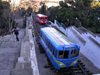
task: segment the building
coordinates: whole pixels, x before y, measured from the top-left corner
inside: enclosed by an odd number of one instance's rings
[[[1,1],[6,1],[10,3],[10,4],[13,9],[16,8],[23,8],[27,9],[29,7],[34,8],[35,7],[39,7],[40,3],[41,2],[45,3],[48,8],[52,6],[59,6],[59,1],[64,1],[62,0],[3,0]]]
[[[11,0],[10,2],[13,7],[18,7],[20,4],[20,0]]]

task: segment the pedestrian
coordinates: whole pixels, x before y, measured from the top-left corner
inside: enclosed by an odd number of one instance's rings
[[[19,33],[17,28],[15,26],[13,31],[16,36],[16,40],[19,41],[19,36],[18,38]]]

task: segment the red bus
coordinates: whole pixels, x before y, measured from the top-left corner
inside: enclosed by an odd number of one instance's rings
[[[47,24],[48,17],[45,15],[41,14],[37,14],[36,19],[40,24]]]

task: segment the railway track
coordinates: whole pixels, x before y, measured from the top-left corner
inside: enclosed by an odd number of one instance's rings
[[[48,65],[45,66],[45,68],[49,68],[51,71],[52,69],[53,75],[92,75],[92,73],[91,73],[86,69],[84,64],[79,60],[77,66],[75,67],[66,68],[58,70],[55,70],[49,60],[47,56]],[[40,28],[44,26],[42,25],[41,25],[38,23],[34,22],[33,26],[35,34],[36,41],[39,47],[40,51],[40,53],[45,53],[42,47],[39,42],[39,36]]]

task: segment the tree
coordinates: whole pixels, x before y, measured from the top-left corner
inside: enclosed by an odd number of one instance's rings
[[[66,3],[62,1],[60,1],[59,4],[61,7],[66,7],[67,8],[68,7]]]
[[[83,0],[84,2],[84,6],[90,8],[90,3],[91,5],[92,0]]]
[[[100,2],[91,0],[65,0],[65,2],[61,1],[59,3],[60,6],[58,7],[52,7],[48,9],[50,13],[49,18],[52,22],[55,18],[56,19],[60,22],[66,23],[64,24],[67,25],[74,25],[81,26],[81,25],[88,28],[91,27],[91,28],[95,28],[95,31],[98,32],[98,30],[100,27],[100,19],[98,19],[98,17],[100,18],[100,13],[99,15],[100,11],[100,5],[99,7]],[[70,8],[69,6],[68,8],[67,4],[71,4]]]
[[[41,15],[42,14],[46,14],[47,10],[47,6],[44,4],[43,4],[40,10]]]
[[[83,9],[84,7],[84,1],[82,0],[78,0],[75,2],[75,6],[79,9]]]
[[[100,16],[99,12],[100,14],[100,12],[93,11],[90,15],[89,18],[89,22],[91,26],[91,27],[95,28],[96,33],[97,31],[98,33],[97,29],[98,30],[99,27],[100,29],[100,19],[97,18]]]
[[[10,31],[14,24],[14,19],[13,14],[10,9],[10,4],[8,2],[2,1],[4,2],[0,1],[0,28],[3,29],[5,29],[8,33]]]
[[[26,10],[26,13],[30,16],[32,12],[32,8],[31,7],[27,7],[29,8]]]
[[[98,1],[92,1],[91,4],[91,8],[94,9],[96,8],[100,8],[100,2]]]
[[[5,20],[9,18],[7,15],[10,13],[7,11],[10,11],[10,4],[7,2],[0,2],[0,27],[4,27],[8,25],[5,25],[8,23],[5,23]],[[3,24],[4,24],[4,25],[3,26]]]
[[[57,13],[59,9],[59,7],[56,7],[52,6],[52,7],[48,9],[48,11],[49,15],[47,15],[51,21],[54,21],[54,19],[57,19]]]
[[[74,0],[63,0],[66,2],[72,2]]]

